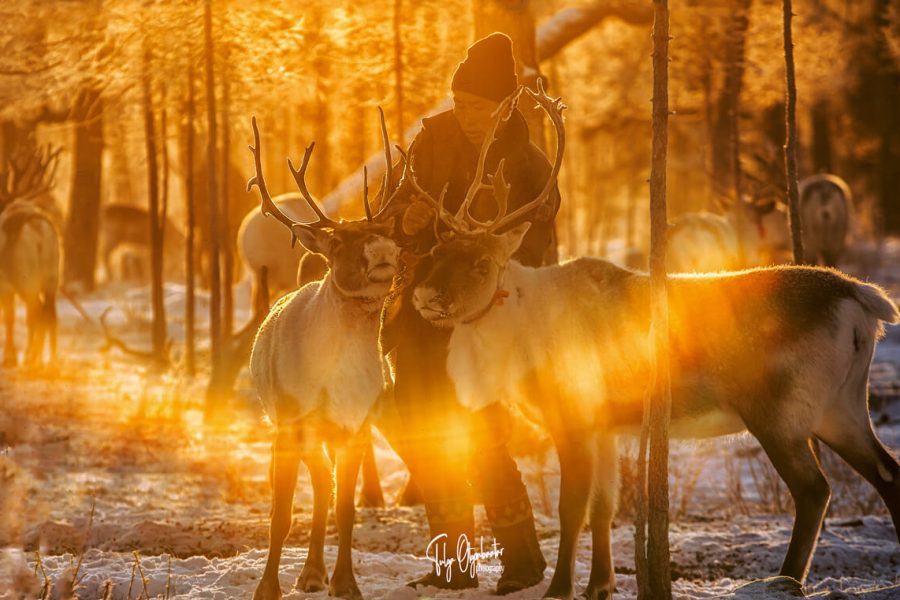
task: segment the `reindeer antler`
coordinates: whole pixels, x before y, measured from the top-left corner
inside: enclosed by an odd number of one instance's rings
[[[416,193],[436,210],[439,218],[454,232],[465,235],[480,232],[493,232],[542,205],[550,195],[555,185],[561,165],[565,144],[565,132],[562,113],[567,107],[560,98],[551,98],[545,91],[543,80],[539,78],[537,92],[523,86],[519,88],[504,100],[494,112],[492,122],[483,142],[475,175],[464,200],[456,214],[449,213],[443,205],[446,186],[437,200],[422,188],[416,180],[411,160],[412,146],[407,154],[402,154],[404,162],[404,179],[408,178]],[[504,178],[504,160],[500,160],[497,168],[489,183],[484,183],[484,163],[489,149],[494,140],[499,123],[509,118],[517,100],[523,91],[533,98],[547,113],[553,123],[557,133],[557,151],[550,175],[544,187],[537,197],[507,215],[510,186]],[[477,193],[484,189],[491,189],[498,208],[497,216],[493,220],[482,222],[471,216],[469,208]]]
[[[295,168],[291,160],[287,160],[289,168],[295,180],[301,195],[317,216],[317,220],[309,224],[295,221],[282,212],[274,202],[269,194],[263,173],[261,155],[261,142],[255,115],[252,119],[252,126],[254,137],[254,145],[248,146],[254,157],[256,173],[248,182],[247,187],[248,193],[254,185],[258,188],[261,198],[261,211],[266,216],[272,215],[289,229],[292,235],[292,248],[295,244],[297,239],[295,227],[313,229],[334,228],[340,224],[326,216],[308,190],[305,180],[305,175],[315,143],[311,143],[306,149],[299,169]],[[363,168],[363,200],[367,221],[375,221],[384,214],[387,207],[397,195],[402,185],[402,181],[382,203],[377,213],[373,215],[368,196],[368,188],[367,167]],[[383,110],[379,107],[382,137],[385,148],[386,172],[383,188],[383,194],[388,194],[392,177],[392,170],[390,146]]]
[[[398,147],[404,167],[402,180],[408,180],[414,191],[418,196],[432,206],[435,210],[439,219],[454,231],[458,233],[464,233],[469,231],[468,224],[446,210],[444,206],[444,200],[448,187],[449,183],[445,184],[443,189],[437,200],[421,187],[416,178],[412,164],[415,145],[415,139],[406,152]],[[435,229],[437,226],[437,218],[435,221]]]
[[[305,183],[305,172],[314,146],[314,142],[307,147],[299,170],[295,170],[290,159],[288,159],[288,164],[302,195],[318,217],[318,221],[311,223],[302,223],[293,220],[281,211],[271,198],[264,178],[261,157],[261,145],[260,136],[255,115],[251,119],[254,136],[254,145],[247,146],[254,156],[256,174],[247,182],[247,192],[251,190],[254,185],[258,188],[261,198],[261,211],[264,216],[272,215],[289,229],[292,235],[291,246],[296,244],[297,238],[294,227],[315,228],[333,227],[338,224],[325,216],[307,190]]]
[[[488,152],[496,138],[496,133],[500,123],[508,121],[525,86],[518,86],[515,91],[504,99],[497,107],[492,115],[492,120],[483,140],[474,178],[467,191],[465,198],[454,216],[460,220],[465,219],[477,227],[484,225],[473,219],[470,214],[470,207],[478,193],[484,189],[497,189],[493,183],[484,183],[484,167]],[[502,172],[505,161],[501,160],[492,178],[496,179],[498,173]],[[505,205],[500,208],[500,215],[505,213]]]
[[[0,202],[5,203],[19,198],[26,199],[32,198],[44,193],[55,185],[55,176],[58,165],[58,158],[62,150],[61,146],[53,149],[49,144],[41,149],[29,143],[18,148],[9,158],[6,172],[0,174]]]
[[[503,209],[498,218],[487,227],[488,231],[496,231],[523,215],[538,208],[547,200],[556,184],[559,171],[561,167],[565,144],[565,131],[562,112],[568,107],[562,101],[561,97],[553,98],[546,93],[542,78],[537,79],[537,92],[527,88],[524,89],[548,115],[556,130],[557,138],[557,145],[556,154],[551,172],[543,189],[536,198],[511,213],[506,214],[505,199]],[[504,195],[508,195],[508,187],[504,190]]]

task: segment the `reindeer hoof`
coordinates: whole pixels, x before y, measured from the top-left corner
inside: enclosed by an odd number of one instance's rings
[[[363,600],[363,597],[354,578],[350,577],[339,581],[337,579],[333,579],[330,587],[329,588],[329,596],[349,600]]]
[[[325,590],[328,584],[328,576],[324,565],[314,565],[306,561],[296,582],[295,587],[304,592],[313,593]]]
[[[578,596],[578,600],[609,600],[612,596],[610,590],[606,589],[594,588],[588,587]]]
[[[253,596],[253,600],[282,600],[282,595],[279,583],[277,577],[272,579],[264,578],[261,580],[256,589]]]
[[[555,600],[572,600],[573,596],[573,592],[570,586],[561,585],[551,581],[551,584],[544,594],[542,598],[546,600],[550,599]]]

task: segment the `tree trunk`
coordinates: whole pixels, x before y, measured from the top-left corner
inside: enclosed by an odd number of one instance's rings
[[[185,256],[186,297],[185,308],[185,362],[188,375],[193,376],[196,372],[195,343],[195,224],[194,171],[193,167],[195,138],[194,125],[196,110],[194,88],[194,69],[192,61],[188,68],[187,81],[187,100],[185,109],[186,119],[183,136],[184,144],[184,163],[187,167],[185,173],[186,222],[187,230]]]
[[[734,200],[738,202],[740,189],[739,132],[740,96],[745,64],[745,44],[749,23],[748,17],[752,0],[739,0],[735,6],[728,26],[728,38],[725,50],[725,76],[723,86],[717,102],[712,147],[713,185],[715,194],[720,198],[726,198],[734,194]]]
[[[221,224],[222,285],[221,289],[222,299],[222,339],[229,339],[233,332],[234,305],[233,300],[234,261],[235,240],[232,231],[232,226],[229,182],[230,160],[230,94],[228,52],[226,43],[224,53],[224,65],[222,83],[222,100],[221,117],[222,121],[221,176],[220,190],[221,198]]]
[[[217,178],[216,145],[217,135],[213,37],[212,28],[212,0],[204,0],[204,23],[207,113],[208,130],[207,135],[207,189],[209,233],[208,238],[210,295],[210,339],[211,375],[207,390],[205,411],[207,418],[212,416],[220,399],[218,392],[220,375],[222,366],[221,307],[221,288],[219,264],[220,257],[219,240],[218,189]]]
[[[151,303],[152,321],[151,326],[152,354],[156,362],[163,363],[166,359],[165,355],[166,339],[165,310],[163,299],[162,260],[162,225],[159,221],[159,189],[156,133],[155,129],[151,77],[151,52],[146,34],[143,39],[142,76],[142,87],[146,158],[147,163],[148,201],[148,221],[151,255]]]
[[[651,222],[650,261],[652,329],[655,343],[654,378],[649,410],[642,427],[641,450],[645,448],[645,439],[649,438],[649,465],[647,477],[649,491],[647,521],[646,571],[638,578],[644,589],[639,589],[639,597],[656,599],[671,598],[670,554],[668,536],[669,519],[668,478],[669,425],[671,409],[671,393],[670,384],[667,279],[665,266],[667,223],[666,182],[668,100],[668,13],[667,0],[654,0],[655,14],[653,37],[652,153],[650,187],[650,218]]]
[[[796,88],[791,24],[792,16],[792,0],[783,0],[783,26],[786,84],[786,108],[785,112],[786,132],[786,139],[784,147],[785,161],[785,169],[787,184],[788,218],[791,234],[794,264],[803,264],[804,258],[802,239],[802,224],[800,219],[799,204],[797,158],[796,103]]]
[[[395,104],[396,116],[395,135],[401,135],[405,129],[404,112],[404,87],[402,31],[402,0],[394,0],[393,24],[394,74]]]
[[[72,182],[70,190],[69,207],[65,228],[64,245],[64,283],[69,284],[78,284],[88,291],[93,290],[96,284],[95,276],[98,245],[101,193],[103,140],[102,109],[103,103],[98,91],[84,88],[78,95],[72,115],[75,120],[72,166]]]

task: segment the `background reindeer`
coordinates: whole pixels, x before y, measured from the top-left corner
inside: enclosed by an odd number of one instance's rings
[[[652,380],[649,278],[599,259],[583,258],[555,266],[529,269],[510,259],[530,225],[526,222],[505,231],[519,215],[501,213],[493,222],[477,222],[468,214],[449,215],[437,201],[424,194],[456,236],[435,248],[433,268],[414,294],[415,308],[435,325],[454,328],[449,344],[448,369],[462,403],[475,411],[497,401],[514,403],[544,424],[555,441],[561,465],[560,520],[561,537],[556,570],[545,597],[572,598],[576,542],[590,504],[593,551],[591,572],[584,598],[605,598],[616,588],[609,535],[618,488],[616,434],[639,430],[647,382]],[[812,267],[780,267],[737,273],[672,278],[669,284],[673,437],[711,437],[748,430],[757,438],[792,493],[797,511],[793,534],[780,573],[804,582],[831,493],[811,443],[815,438],[824,441],[876,488],[889,510],[900,539],[900,464],[876,437],[868,414],[868,369],[883,322],[897,323],[900,313],[880,288],[831,271]],[[563,150],[562,104],[541,93],[535,95],[557,126],[559,155]],[[526,208],[533,210],[545,199],[542,194]],[[503,188],[497,190],[498,204],[504,209]]]
[[[257,306],[257,298],[261,293],[267,297],[276,298],[299,287],[297,278],[300,261],[308,253],[302,245],[289,246],[292,237],[278,222],[268,219],[258,210],[253,210],[245,216],[238,231],[237,246],[242,263],[251,276],[252,306]],[[274,197],[273,201],[280,211],[293,221],[309,222],[317,217],[303,197],[295,193],[286,193]],[[262,289],[262,269],[267,268],[266,290]]]
[[[4,314],[6,337],[4,351],[4,365],[14,365],[17,361],[14,336],[15,310],[14,296],[18,296],[25,302],[28,333],[25,360],[28,365],[41,362],[45,339],[49,337],[51,361],[55,359],[57,332],[56,293],[58,287],[60,258],[59,237],[51,217],[34,203],[33,199],[46,193],[52,186],[60,149],[52,150],[48,147],[42,150],[34,147],[26,154],[20,151],[10,159],[6,172],[0,175],[0,280],[0,308]]]
[[[283,543],[291,525],[292,503],[299,462],[306,462],[314,487],[313,521],[308,555],[296,585],[305,592],[321,591],[328,581],[324,560],[325,527],[332,487],[331,464],[323,446],[332,448],[337,472],[336,514],[339,540],[338,555],[328,594],[353,599],[362,597],[354,578],[351,554],[355,488],[361,460],[369,440],[370,413],[386,387],[378,337],[380,309],[396,272],[399,249],[390,238],[394,220],[382,218],[391,198],[382,203],[381,212],[373,215],[369,206],[367,185],[364,189],[365,220],[335,222],[324,215],[307,189],[304,176],[314,145],[308,147],[298,171],[288,162],[302,196],[318,219],[312,223],[299,223],[281,212],[268,193],[262,171],[260,139],[255,117],[253,121],[256,174],[247,187],[257,186],[262,199],[262,213],[274,215],[308,251],[324,256],[330,269],[323,279],[309,284],[279,300],[261,326],[251,356],[251,373],[264,408],[277,429],[271,467],[273,491],[269,554],[264,572],[253,599],[281,598],[277,572]],[[390,178],[390,152],[382,114],[382,129],[388,165],[383,190],[387,195]]]
[[[684,214],[673,220],[669,233],[667,267],[670,272],[707,272],[738,269],[757,266],[768,266],[791,261],[791,247],[785,207],[780,202],[758,203],[743,201],[738,205],[729,207],[725,217],[704,211]],[[845,250],[849,224],[851,193],[846,183],[839,177],[827,173],[808,177],[800,182],[800,198],[802,234],[806,263],[835,267]]]
[[[145,208],[119,203],[107,205],[103,209],[101,227],[101,255],[108,280],[132,279],[146,281],[150,276],[150,253],[149,214]],[[165,279],[175,280],[183,277],[183,257],[186,240],[184,235],[168,216],[164,224],[163,243]]]
[[[800,182],[799,192],[803,242],[805,259],[808,263],[835,267],[845,251],[848,231],[852,196],[849,187],[843,179],[831,174],[819,174],[807,178]]]

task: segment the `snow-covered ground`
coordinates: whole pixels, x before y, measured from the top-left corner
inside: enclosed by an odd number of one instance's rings
[[[0,371],[0,549],[0,599],[37,596],[45,579],[54,585],[54,597],[65,598],[68,582],[78,579],[77,598],[101,598],[109,584],[113,598],[250,598],[265,561],[269,502],[267,475],[271,434],[248,390],[241,394],[230,423],[207,428],[202,420],[203,382],[180,374],[153,375],[145,366],[115,352],[102,353],[103,335],[64,300],[60,302],[63,360],[58,367],[35,370]],[[731,597],[778,598],[772,584],[751,581],[777,572],[790,535],[792,506],[785,488],[752,437],[742,437],[673,445],[671,462],[672,546],[676,598]],[[900,598],[900,547],[886,510],[874,491],[825,449],[824,460],[833,488],[832,504],[805,591],[830,597]],[[359,584],[366,598],[404,600],[417,596],[402,584],[430,568],[425,552],[429,532],[422,507],[359,508],[353,555]],[[550,567],[544,584],[508,597],[514,600],[537,598],[549,580],[558,542],[557,503],[559,472],[554,453],[540,446],[518,457],[536,512],[538,534]],[[900,327],[892,327],[879,347],[872,373],[872,412],[880,437],[894,449],[900,448]],[[283,558],[281,580],[286,599],[324,598],[327,594],[304,594],[291,588],[303,564],[311,514],[311,486],[302,471],[295,501],[294,524]],[[98,294],[80,300],[93,319],[112,304],[110,325],[136,346],[146,341],[146,294]],[[619,598],[636,596],[629,492],[623,488],[623,506],[613,536]],[[376,439],[376,457],[389,506],[405,484],[406,469],[382,438]],[[900,298],[900,241],[888,245],[887,260],[869,270]],[[479,590],[460,592],[425,590],[421,597],[476,598],[489,596],[499,573],[481,572]],[[167,296],[171,337],[181,339],[182,289],[172,285]],[[587,584],[591,541],[586,533],[581,539],[577,567],[578,586]],[[329,522],[326,562],[333,565],[336,549],[334,521]],[[490,529],[478,508],[478,533],[490,541]],[[241,295],[239,321],[246,318],[246,300]]]

